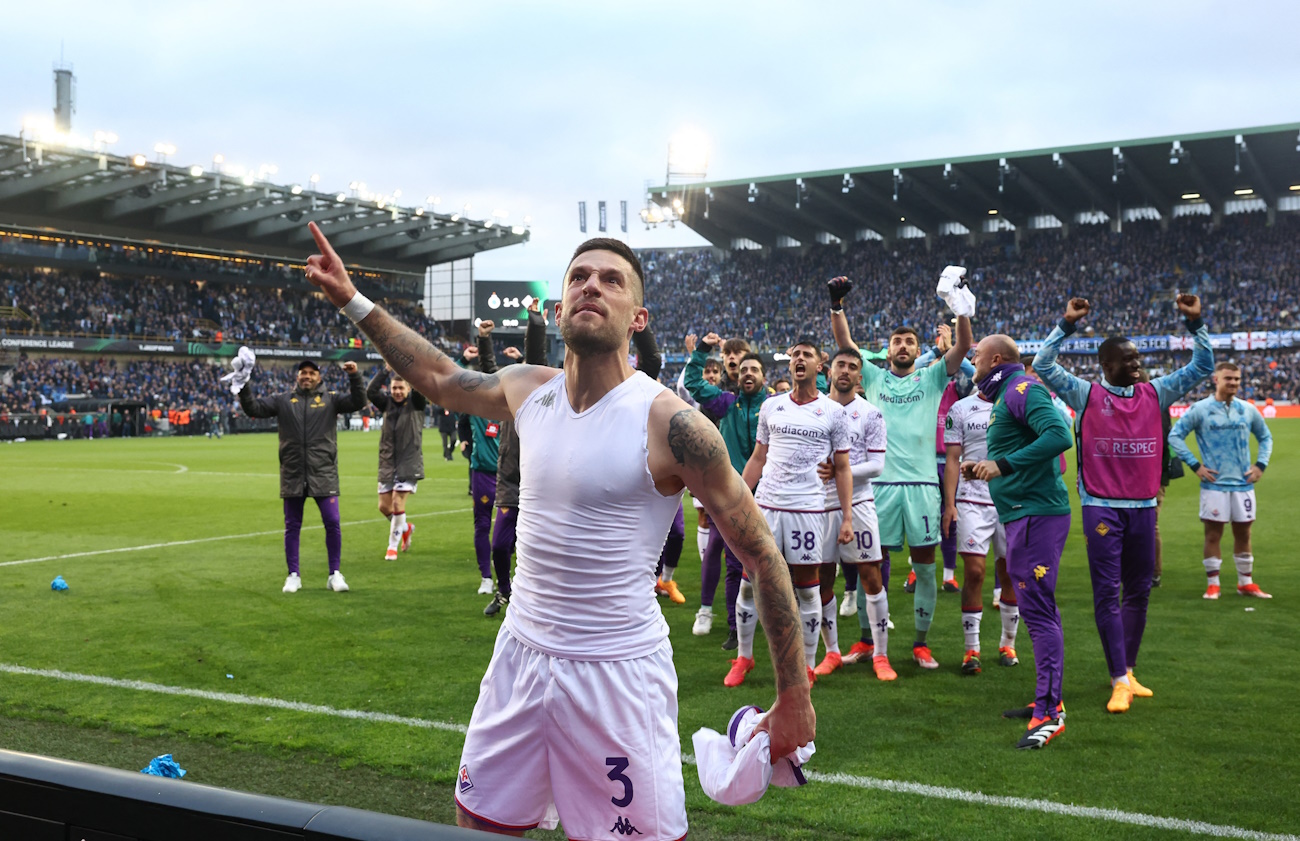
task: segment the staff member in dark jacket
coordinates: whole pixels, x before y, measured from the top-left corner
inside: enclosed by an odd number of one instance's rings
[[[433,408],[433,413],[441,438],[444,461],[453,461],[453,456],[457,443],[457,426],[458,416],[450,410],[436,405]]]
[[[326,587],[336,592],[347,592],[348,586],[339,570],[341,558],[341,532],[338,500],[339,484],[337,461],[337,414],[356,412],[367,404],[361,377],[354,362],[342,363],[349,378],[349,393],[343,397],[324,388],[318,366],[314,361],[305,360],[298,365],[297,385],[294,390],[263,398],[255,397],[247,384],[239,393],[240,407],[249,418],[278,418],[280,475],[285,524],[285,550],[288,573],[283,589],[285,593],[296,593],[301,587],[299,572],[299,539],[306,496],[315,499],[324,523],[330,572]]]
[[[367,389],[367,398],[383,415],[379,452],[378,481],[378,508],[390,521],[389,541],[384,560],[396,560],[399,543],[403,552],[409,550],[414,524],[408,524],[406,517],[406,497],[417,490],[417,482],[424,477],[422,446],[423,421],[427,398],[412,390],[406,381],[390,373],[391,369],[386,365],[373,378]]]

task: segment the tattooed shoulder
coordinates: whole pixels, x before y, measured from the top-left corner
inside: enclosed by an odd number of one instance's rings
[[[668,445],[677,463],[692,468],[702,469],[716,463],[719,459],[726,460],[725,447],[718,432],[697,410],[685,409],[674,414],[669,423],[668,438]]]
[[[474,392],[484,387],[494,388],[499,382],[498,374],[484,374],[480,372],[466,370],[457,375],[456,383],[464,392]]]

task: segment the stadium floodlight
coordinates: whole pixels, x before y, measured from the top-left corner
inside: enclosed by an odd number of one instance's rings
[[[1254,191],[1253,188],[1243,188],[1234,190],[1234,196],[1248,196],[1253,195]]]
[[[415,216],[419,217],[423,216],[424,212],[424,207],[419,207],[415,209],[414,214]]]
[[[495,220],[489,218],[489,219],[485,220],[483,224],[485,228],[491,228],[495,225]]]
[[[400,198],[402,194],[402,189],[395,189],[392,194],[392,198],[395,199]]]
[[[300,195],[303,191],[302,185],[295,184],[291,186],[290,191],[292,195]]]
[[[706,176],[709,161],[710,145],[707,136],[697,128],[687,127],[675,133],[669,141],[668,150],[666,184],[703,180]]]
[[[1294,191],[1300,191],[1300,184],[1293,184],[1295,185],[1290,185],[1289,190]]]
[[[1180,142],[1181,141],[1174,140],[1169,153],[1169,163],[1172,165],[1177,165],[1181,159],[1186,154]]]
[[[459,212],[455,212],[450,216],[450,221],[455,222],[459,222],[463,215]]]
[[[198,165],[192,165],[189,170],[191,177],[197,178],[202,176],[204,172],[204,168]]]
[[[755,182],[751,182],[748,187],[747,194],[747,198],[748,202],[753,203],[759,194],[759,192]]]
[[[252,186],[256,180],[253,172],[248,170],[244,175],[242,179],[242,183],[246,186]]]
[[[855,186],[855,182],[851,174],[846,173],[843,175],[841,192],[845,194],[849,193]]]
[[[131,159],[132,165],[136,167],[144,167],[147,163],[147,157],[142,154],[136,154]]]
[[[904,216],[900,216],[900,222],[904,222],[906,221],[906,217]]]
[[[1052,162],[1056,165],[1058,169],[1063,168],[1065,164],[1064,160],[1059,152],[1057,152],[1052,154]]]
[[[998,215],[999,211],[996,209],[990,209],[987,211],[988,215],[993,216]]]
[[[218,165],[224,163],[224,155],[219,153],[213,155],[213,163]]]
[[[1201,198],[1200,194],[1196,192],[1188,192],[1181,195],[1181,200],[1195,200]]]
[[[317,173],[315,173],[310,176],[309,182],[313,185],[316,185],[320,180],[320,175]]]
[[[342,193],[339,193],[335,196],[335,200],[339,203],[343,203],[346,199],[346,194]]]

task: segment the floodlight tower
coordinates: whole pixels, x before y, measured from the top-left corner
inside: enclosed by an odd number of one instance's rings
[[[54,67],[54,90],[55,96],[54,119],[54,126],[56,131],[65,135],[70,133],[72,116],[75,111],[75,86],[76,82],[72,66],[60,63]]]
[[[674,184],[683,185],[680,195],[671,198],[668,208],[660,208],[647,197],[647,205],[640,215],[648,227],[666,220],[671,228],[685,214],[686,184],[705,180],[709,158],[709,145],[707,137],[700,131],[693,129],[683,129],[669,140],[665,186],[671,188]],[[711,193],[706,192],[705,219],[708,215],[708,202],[711,198]],[[669,193],[665,192],[662,197],[669,198]]]

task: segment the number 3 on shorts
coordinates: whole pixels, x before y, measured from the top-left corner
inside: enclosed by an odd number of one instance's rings
[[[611,803],[620,808],[627,808],[633,801],[633,782],[623,773],[629,766],[629,760],[625,757],[612,757],[606,759],[606,765],[612,768],[607,775],[610,780],[623,783],[624,791],[622,797],[611,797]]]

